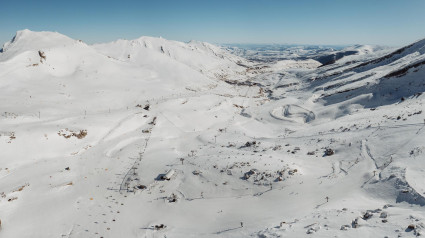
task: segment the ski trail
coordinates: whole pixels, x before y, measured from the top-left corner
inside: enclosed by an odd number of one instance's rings
[[[362,184],[361,188],[362,188],[370,182],[375,177],[376,171],[377,173],[379,169],[380,170],[382,171],[380,167],[378,165],[375,158],[372,155],[368,146],[367,145],[367,140],[365,139],[363,139],[361,145],[361,156],[367,160],[372,160],[375,167],[374,174]],[[385,169],[386,167],[382,168]],[[388,163],[387,167],[389,165]],[[380,175],[380,172],[379,173]]]
[[[379,169],[379,165],[378,167],[376,160],[375,159],[372,155],[369,148],[366,143],[368,141],[365,139],[363,139],[361,145],[361,153],[363,157],[363,158],[372,160],[374,164],[376,169]]]
[[[131,119],[137,115],[139,113],[134,113],[136,114],[133,114],[126,116],[117,122],[104,136],[100,139],[98,143],[105,141],[110,135],[111,135],[127,121]]]
[[[339,171],[340,169],[339,173],[343,172],[345,175],[348,175],[348,172],[344,169],[342,167],[342,161],[339,161]]]

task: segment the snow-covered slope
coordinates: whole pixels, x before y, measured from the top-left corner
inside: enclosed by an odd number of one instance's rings
[[[337,67],[328,71],[324,74],[319,72],[322,76],[315,78],[312,84],[317,92],[322,92],[321,97],[329,103],[339,102],[354,98],[360,103],[368,107],[374,107],[403,100],[408,97],[414,96],[424,91],[424,87],[422,79],[424,75],[423,65],[425,65],[425,39],[415,43],[374,59],[358,64],[354,64],[347,68],[342,68]]]
[[[184,43],[175,41],[170,41],[162,38],[144,37],[134,40],[120,40],[110,43],[93,45],[93,47],[104,54],[125,62],[131,62],[140,65],[153,64],[157,65],[161,60],[159,59],[169,58],[166,64],[175,63],[180,63],[204,74],[211,78],[215,78],[219,75],[235,74],[235,72],[241,73],[245,72],[245,67],[237,65],[235,68],[235,64],[248,64],[245,59],[230,54],[219,47],[205,42],[192,41],[188,43]]]
[[[355,46],[350,46],[340,50],[330,52],[326,52],[318,56],[314,57],[314,59],[320,62],[322,66],[329,65],[333,64],[338,61],[338,64],[351,64],[357,62],[364,61],[368,60],[371,56],[375,56],[378,54],[384,54],[392,48],[387,47],[367,45],[353,45]]]
[[[392,53],[360,47],[362,53],[344,57],[333,64],[322,67],[313,59],[252,63],[211,44],[198,42],[182,43],[159,38],[143,37],[130,41],[123,40],[91,46],[58,33],[19,31],[11,42],[6,43],[0,55],[0,223],[0,237],[332,237],[410,237],[419,235],[425,227],[424,142],[424,43],[420,41]]]
[[[126,106],[136,105],[144,100],[179,94],[199,90],[204,90],[217,86],[217,80],[212,80],[199,71],[189,67],[158,52],[139,52],[142,65],[130,63],[98,51],[94,48],[79,41],[71,39],[58,33],[48,32],[33,32],[26,30],[18,32],[11,42],[6,43],[0,56],[0,70],[2,78],[2,91],[1,100],[10,102],[5,106],[4,111],[13,111],[20,114],[30,113],[35,114],[42,110],[46,117],[52,104],[60,103],[64,106],[60,109],[67,112],[102,111]],[[111,48],[111,53],[119,54],[124,50],[120,48]],[[26,105],[24,111],[15,111],[18,104]],[[176,52],[176,58],[180,55],[185,56],[191,49],[186,51]],[[239,68],[237,64],[228,62],[228,66]],[[207,54],[203,62],[207,62],[210,58]],[[21,97],[14,97],[18,91]],[[88,94],[94,100],[87,100]],[[155,39],[159,42],[163,42],[163,39]],[[151,41],[155,42],[152,37]]]

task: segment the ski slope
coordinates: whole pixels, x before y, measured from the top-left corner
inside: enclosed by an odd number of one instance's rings
[[[0,237],[413,237],[423,233],[425,212],[424,159],[424,67],[423,63],[425,42],[421,41],[395,51],[377,52],[367,47],[358,47],[362,53],[345,57],[325,66],[312,59],[254,63],[221,48],[204,42],[185,43],[150,37],[91,45],[54,32],[35,32],[23,30],[4,46],[0,55],[0,101],[2,110],[0,120]],[[326,156],[326,149],[330,149],[335,153]]]

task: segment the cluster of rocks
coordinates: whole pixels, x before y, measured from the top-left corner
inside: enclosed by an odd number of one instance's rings
[[[325,151],[325,156],[330,156],[335,154],[333,153],[335,153],[333,149],[329,148],[326,148]]]
[[[368,210],[360,217],[358,217],[352,221],[351,227],[353,228],[357,228],[366,223],[367,220],[371,219],[374,215],[375,214],[379,213],[380,214],[379,217],[384,219],[381,221],[386,224],[388,215],[387,212],[382,212],[382,210],[380,209],[376,209],[374,210]],[[341,226],[341,230],[343,230],[342,228]]]
[[[365,212],[360,216],[356,218],[352,221],[351,225],[342,225],[340,229],[341,230],[347,230],[350,228],[358,228],[365,225],[368,225],[368,220],[369,220],[375,217],[379,220],[380,218],[382,223],[387,223],[388,221],[388,212],[381,209],[376,209],[374,210],[368,210]],[[416,224],[410,224],[406,227],[405,231],[407,232],[411,232],[412,231],[415,236],[419,236],[421,235],[421,231],[425,226],[423,223],[417,223],[418,222],[419,222],[418,218],[413,220],[416,222]],[[386,208],[391,207],[391,205],[385,205],[384,204],[383,209],[388,209]],[[397,233],[401,230],[396,230]],[[409,218],[413,219],[413,217],[412,216]]]
[[[87,134],[87,130],[81,130],[78,132],[73,131],[67,128],[63,129],[62,129],[56,133],[60,136],[62,136],[67,139],[72,138],[70,137],[75,137],[79,139],[83,139]]]
[[[241,145],[240,149],[243,148],[255,147],[259,145],[260,143],[261,145],[261,142],[253,141],[250,141],[246,142],[242,147]]]
[[[155,230],[161,230],[166,228],[167,226],[163,224],[158,224],[160,225],[154,225],[153,228]]]
[[[287,152],[291,152],[293,154],[298,153],[296,152],[300,151],[300,147],[295,147],[292,151],[288,150]]]
[[[176,194],[172,193],[169,197],[167,197],[168,202],[170,203],[174,203],[178,201],[178,196]]]
[[[303,228],[308,228],[306,232],[308,234],[312,234],[320,230],[321,228],[321,226],[316,223],[309,225]]]
[[[244,173],[243,177],[242,178],[246,180],[252,181],[255,184],[270,184],[266,182],[276,181],[274,182],[286,180],[284,179],[288,177],[294,175],[299,171],[296,169],[285,168],[274,172],[270,171],[264,171],[262,172],[257,169],[252,169]]]

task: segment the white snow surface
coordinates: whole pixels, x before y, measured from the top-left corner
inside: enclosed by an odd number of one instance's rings
[[[58,33],[23,30],[4,46],[0,58],[0,219],[0,237],[288,237],[411,237],[423,234],[425,226],[425,168],[424,141],[425,41],[420,41],[394,52],[380,53],[362,48],[363,53],[321,68],[315,60],[277,62],[255,64],[211,44],[200,42],[185,43],[150,37],[93,45],[89,45]],[[325,155],[328,148],[334,153]]]

